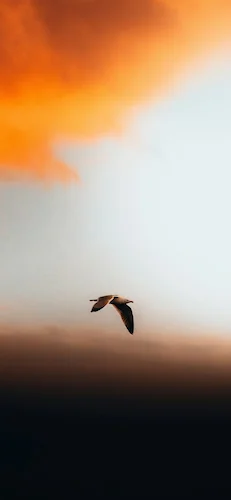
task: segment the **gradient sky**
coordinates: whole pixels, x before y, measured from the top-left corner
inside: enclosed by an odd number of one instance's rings
[[[0,321],[66,323],[89,325],[93,328],[119,328],[121,319],[109,308],[101,314],[91,316],[89,299],[108,293],[117,293],[133,299],[137,333],[151,330],[159,322],[172,325],[179,324],[207,329],[231,330],[231,251],[230,222],[231,205],[230,190],[231,176],[230,172],[231,156],[230,134],[231,126],[231,60],[225,48],[215,52],[207,63],[193,70],[181,83],[160,99],[133,108],[133,119],[122,136],[106,135],[89,142],[58,143],[56,147],[57,157],[79,174],[81,182],[64,185],[54,184],[48,187],[32,182],[2,182],[0,189],[1,244]]]

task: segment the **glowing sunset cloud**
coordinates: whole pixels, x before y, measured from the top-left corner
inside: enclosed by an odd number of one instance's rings
[[[25,178],[67,181],[76,179],[77,175],[67,166],[56,159],[53,152],[54,143],[60,139],[89,139],[111,131],[120,130],[131,105],[160,94],[180,72],[183,67],[196,57],[207,53],[212,47],[231,35],[231,6],[229,0],[165,0],[161,1],[151,0],[84,0],[2,0],[0,7],[0,55],[1,71],[0,94],[0,175],[2,179],[21,179]]]

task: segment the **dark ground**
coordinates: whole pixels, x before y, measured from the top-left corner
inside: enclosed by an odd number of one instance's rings
[[[137,380],[132,384],[124,386],[125,378],[121,374],[111,377],[111,372],[106,370],[104,365],[98,380],[96,367],[86,383],[86,367],[90,361],[85,358],[85,369],[81,366],[78,370],[78,384],[71,384],[71,380],[76,381],[72,361],[69,365],[71,376],[64,384],[59,377],[52,377],[48,369],[48,361],[44,364],[39,361],[33,371],[33,364],[40,356],[38,350],[26,368],[26,361],[33,352],[28,348],[24,357],[8,343],[1,342],[0,401],[0,499],[17,498],[27,499],[118,498],[212,498],[229,498],[231,493],[230,464],[231,378],[227,376],[216,385],[216,378],[210,379],[209,389],[200,390],[200,376],[195,385],[184,382],[184,367],[173,385],[170,373],[162,389],[156,384],[138,385]],[[56,370],[64,375],[64,365],[56,355]],[[41,382],[45,371],[49,374],[50,385],[45,387]],[[49,363],[54,367],[51,357]]]
[[[0,394],[1,411],[1,428],[0,432],[1,446],[1,481],[0,485],[1,499],[10,498],[87,498],[88,495],[95,498],[143,498],[147,497],[162,498],[198,498],[198,494],[220,494],[230,488],[230,446],[229,442],[230,420],[230,412],[227,408],[226,399],[229,395],[217,396],[202,406],[197,400],[181,401],[176,399],[160,401],[154,399],[150,405],[145,401],[133,400],[128,406],[123,400],[88,396],[51,397],[44,398],[29,394],[22,394],[19,387],[14,391]]]

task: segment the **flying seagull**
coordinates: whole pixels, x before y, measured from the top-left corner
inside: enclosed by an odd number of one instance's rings
[[[94,306],[92,307],[91,312],[94,312],[98,311],[104,307],[108,304],[112,304],[116,309],[119,313],[126,327],[131,334],[133,334],[134,330],[134,325],[133,314],[131,308],[126,304],[129,303],[133,303],[133,301],[124,298],[116,295],[108,295],[100,297],[97,299],[91,299],[89,300],[95,302]]]

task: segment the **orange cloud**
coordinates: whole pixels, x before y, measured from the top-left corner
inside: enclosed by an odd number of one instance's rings
[[[118,132],[129,116],[129,106],[159,95],[191,60],[204,54],[216,44],[231,36],[231,5],[229,0],[113,0],[23,0],[0,0],[0,62],[1,66],[0,101],[0,179],[20,179],[24,178],[67,181],[75,180],[78,176],[69,166],[57,160],[54,151],[54,143],[60,139],[89,139],[111,131]]]

